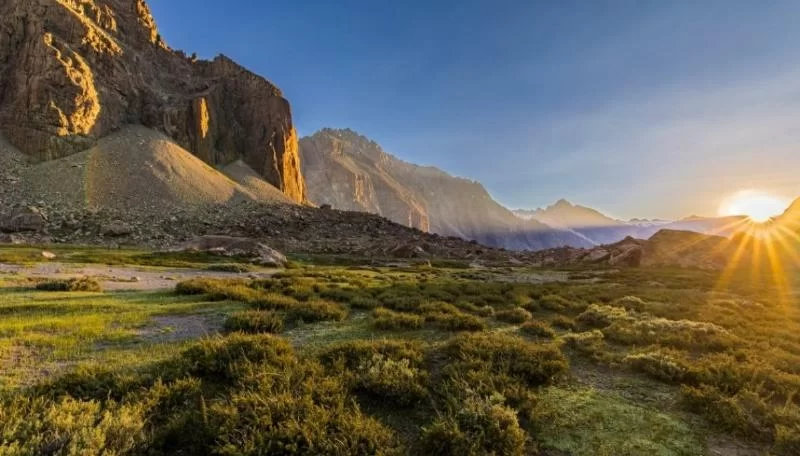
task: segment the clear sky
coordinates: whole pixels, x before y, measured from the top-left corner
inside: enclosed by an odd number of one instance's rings
[[[408,161],[437,166],[457,175],[481,181],[495,198],[509,207],[539,207],[563,197],[623,217],[679,217],[691,214],[715,215],[724,197],[741,189],[762,189],[790,199],[800,193],[800,1],[688,1],[610,0],[606,1],[460,0],[424,1],[356,0],[149,0],[164,39],[172,46],[208,59],[221,52],[276,83],[292,103],[295,122],[302,136],[324,127],[351,128],[379,142],[388,151]]]

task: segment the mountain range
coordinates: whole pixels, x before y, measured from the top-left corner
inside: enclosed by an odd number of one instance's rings
[[[548,207],[534,210],[509,210],[493,199],[480,183],[453,176],[438,168],[407,163],[386,152],[374,141],[349,129],[324,129],[299,141],[303,175],[308,185],[308,197],[311,202],[343,210],[362,211],[378,214],[398,223],[447,236],[455,236],[478,241],[483,244],[515,250],[539,250],[562,246],[585,247],[616,243],[628,237],[647,239],[662,229],[688,231],[730,237],[746,222],[746,217],[689,217],[675,221],[637,219],[625,221],[612,218],[594,209],[573,204],[563,199]]]
[[[136,219],[161,218],[209,205],[232,205],[250,201],[273,204],[329,206],[334,209],[373,213],[415,230],[475,241],[486,246],[515,250],[540,250],[563,246],[586,248],[617,242],[627,237],[648,238],[663,229],[732,236],[744,217],[692,217],[676,221],[612,219],[598,211],[562,200],[543,209],[512,211],[495,201],[481,183],[451,175],[441,169],[408,163],[384,151],[378,143],[349,129],[324,129],[298,140],[290,104],[278,87],[222,55],[207,61],[171,48],[165,43],[144,0],[6,0],[0,4],[0,193],[0,216],[22,206],[51,216],[60,228],[74,226],[72,211],[118,211],[117,217]],[[86,231],[76,227],[73,234],[80,240]],[[788,212],[800,213],[797,202]]]

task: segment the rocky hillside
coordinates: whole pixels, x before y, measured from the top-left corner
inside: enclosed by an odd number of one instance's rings
[[[320,205],[327,204],[337,209],[362,211],[382,215],[398,223],[447,236],[454,236],[477,241],[487,245],[517,250],[536,250],[564,245],[584,246],[591,244],[571,231],[554,229],[534,220],[522,220],[494,200],[480,183],[452,176],[437,168],[419,166],[402,161],[387,153],[375,142],[350,130],[323,129],[312,136],[300,139],[303,173],[308,184],[309,200]]]
[[[644,267],[676,267],[716,270],[724,269],[734,258],[740,261],[748,261],[753,249],[742,250],[737,256],[737,251],[741,241],[719,236],[706,235],[696,232],[662,229],[646,240],[628,237],[616,243],[595,247],[590,249],[567,247],[556,248],[533,253],[527,260],[543,266],[579,266]]]
[[[305,200],[305,186],[300,169],[297,141],[289,104],[277,87],[221,55],[212,61],[203,61],[172,50],[163,42],[145,0],[4,0],[0,5],[0,130],[8,141],[30,157],[40,161],[57,159],[90,149],[103,138],[127,125],[138,124],[163,132],[179,145],[212,166],[223,166],[240,160],[292,200],[299,202]]]

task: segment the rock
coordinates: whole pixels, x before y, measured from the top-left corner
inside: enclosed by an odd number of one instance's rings
[[[640,267],[644,253],[644,250],[641,246],[635,245],[622,250],[618,253],[617,253],[608,260],[608,264],[611,266],[617,266]]]
[[[199,237],[182,245],[178,250],[181,251],[194,251],[205,252],[217,255],[231,257],[243,257],[248,259],[253,263],[264,266],[273,267],[282,267],[286,265],[288,260],[283,254],[256,240],[249,238],[215,235]]]
[[[608,260],[611,256],[611,253],[604,249],[598,248],[599,249],[594,249],[589,252],[589,254],[582,258],[584,262],[596,263],[601,262]]]
[[[391,249],[389,253],[392,257],[397,258],[417,258],[429,255],[427,253],[421,246],[409,243],[407,244],[401,244]]]
[[[0,233],[0,244],[4,244],[21,245],[26,243],[25,239],[15,234]]]
[[[102,226],[100,230],[101,234],[108,237],[118,237],[125,236],[129,235],[133,233],[133,227],[127,223],[117,220],[108,223]]]
[[[52,260],[57,258],[57,255],[51,252],[47,251],[42,251],[41,254],[42,257],[49,260]]]
[[[32,232],[42,231],[46,224],[46,219],[39,209],[28,207],[23,209],[19,209],[15,211],[9,216],[0,221],[0,230],[7,233]]]
[[[39,160],[53,160],[90,148],[100,139],[128,124],[139,124],[162,131],[183,147],[211,165],[225,165],[239,158],[295,202],[305,201],[305,184],[301,174],[297,139],[289,103],[276,86],[224,56],[218,56],[212,61],[193,61],[170,49],[162,40],[145,0],[82,0],[78,1],[26,0],[4,0],[0,5],[0,85],[0,130],[9,142],[25,153]]]

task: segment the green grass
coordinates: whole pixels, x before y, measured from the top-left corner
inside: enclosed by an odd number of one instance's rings
[[[386,268],[348,258],[344,266],[297,267],[264,279],[192,280],[177,284],[176,292],[49,292],[34,290],[23,274],[0,277],[0,454],[14,442],[31,451],[64,453],[69,444],[88,453],[151,454],[195,453],[374,454],[380,449],[389,454],[535,454],[537,447],[553,454],[705,455],[708,435],[735,446],[738,439],[765,453],[795,455],[800,441],[800,321],[797,294],[786,295],[765,276],[668,269],[609,271],[545,271],[524,268],[471,270],[450,262]],[[68,247],[54,252],[65,261],[228,269],[228,264],[207,258]],[[209,322],[223,334],[200,341],[200,333],[183,337],[183,322]],[[0,248],[0,260],[38,261],[39,249]],[[787,277],[793,291],[800,283],[795,273]]]
[[[637,456],[642,455],[665,456],[692,456],[704,453],[704,444],[701,436],[686,423],[656,410],[643,407],[610,394],[605,394],[589,389],[572,390],[559,388],[549,388],[538,396],[531,418],[535,423],[534,435],[544,448],[555,449],[577,455],[590,454],[600,456]]]

